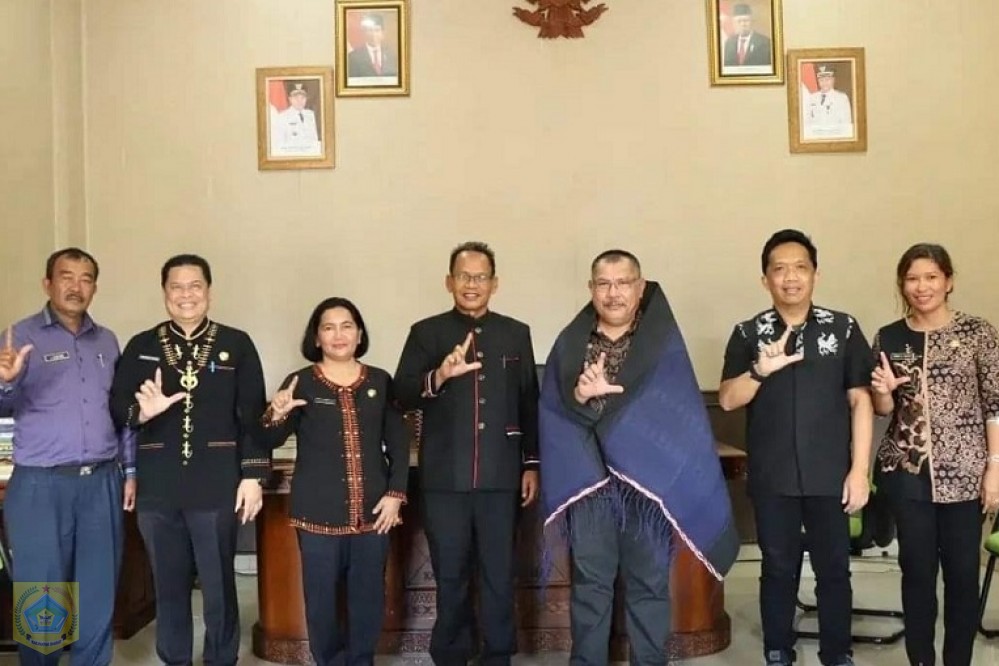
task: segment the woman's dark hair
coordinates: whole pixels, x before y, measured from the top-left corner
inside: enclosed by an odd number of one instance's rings
[[[301,353],[306,360],[316,363],[322,360],[322,351],[318,345],[318,336],[319,328],[323,314],[328,310],[339,307],[349,311],[355,324],[362,335],[355,353],[355,358],[363,358],[369,347],[370,337],[360,311],[350,300],[339,297],[332,297],[324,300],[317,305],[310,316],[301,344]]]
[[[908,316],[911,312],[911,308],[904,294],[904,286],[906,275],[916,260],[925,259],[932,261],[937,265],[946,278],[950,279],[955,275],[950,255],[944,247],[938,244],[926,243],[917,243],[904,252],[898,263],[896,274],[898,293],[901,298],[903,311]],[[947,296],[952,293],[948,291]]]

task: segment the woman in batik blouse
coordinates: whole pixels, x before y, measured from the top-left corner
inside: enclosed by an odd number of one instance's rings
[[[905,251],[897,266],[897,282],[906,316],[878,331],[874,346],[878,365],[871,378],[876,413],[892,419],[878,450],[875,477],[878,491],[887,495],[897,523],[907,655],[912,665],[935,665],[934,632],[937,615],[937,572],[944,569],[944,628],[943,663],[949,666],[970,666],[977,625],[982,512],[999,509],[999,337],[994,327],[983,319],[953,309],[948,302],[954,287],[954,271],[948,252],[940,245],[918,244]]]
[[[290,509],[291,523],[297,530],[301,559],[309,645],[315,662],[320,666],[345,663],[354,666],[371,665],[382,626],[384,605],[384,573],[389,541],[388,532],[401,522],[400,509],[405,500],[409,466],[409,439],[402,414],[394,405],[392,379],[386,371],[358,361],[368,349],[370,337],[360,312],[348,299],[330,297],[316,307],[306,327],[301,352],[311,363],[286,378],[264,415],[263,438],[273,449],[295,433],[297,454],[291,486]],[[347,627],[337,609],[338,587],[346,580]]]

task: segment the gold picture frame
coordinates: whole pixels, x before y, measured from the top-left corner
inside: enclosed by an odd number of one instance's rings
[[[335,144],[333,94],[333,70],[329,67],[286,67],[282,68],[257,68],[256,73],[258,170],[317,169],[334,167]]]
[[[865,52],[862,47],[806,49],[788,50],[787,57],[788,83],[787,88],[790,153],[863,152],[867,151],[867,134]]]
[[[782,9],[781,0],[706,0],[709,52],[710,80],[711,86],[744,85],[778,85],[784,83]]]
[[[410,90],[409,0],[336,0],[336,80],[338,96],[409,96]]]

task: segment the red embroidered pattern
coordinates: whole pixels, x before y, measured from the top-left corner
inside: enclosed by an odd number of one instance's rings
[[[359,377],[349,386],[340,386],[328,380],[317,364],[314,368],[314,374],[318,381],[337,394],[343,421],[343,440],[344,456],[348,494],[348,521],[345,529],[349,530],[370,527],[365,525],[363,501],[364,477],[361,455],[361,437],[354,392],[365,382],[367,375],[367,366],[362,365]],[[348,531],[344,533],[355,533]],[[328,534],[332,532],[321,532]]]

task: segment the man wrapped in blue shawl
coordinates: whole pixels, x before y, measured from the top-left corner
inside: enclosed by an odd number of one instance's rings
[[[669,569],[672,543],[680,538],[714,576],[721,578],[733,564],[740,544],[732,520],[731,507],[707,415],[680,330],[660,285],[643,280],[638,258],[624,250],[608,250],[593,260],[590,285],[592,300],[559,335],[546,364],[540,404],[540,447],[543,508],[547,541],[570,546],[573,566],[571,601],[572,665],[607,664],[615,577],[620,569],[626,592],[625,606],[632,664],[657,665],[668,663],[665,650],[670,626]]]

